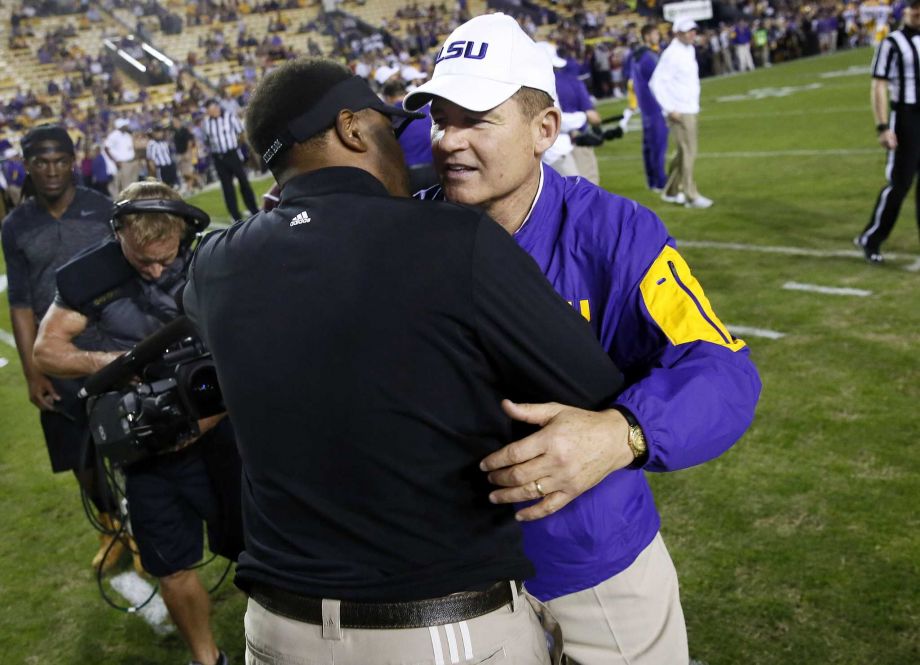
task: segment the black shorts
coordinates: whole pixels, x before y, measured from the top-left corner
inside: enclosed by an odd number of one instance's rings
[[[202,455],[199,442],[185,450],[144,460],[125,469],[127,499],[131,525],[145,571],[156,577],[163,577],[193,566],[201,560],[203,552],[203,521],[209,525],[209,541],[215,540],[211,528],[219,522],[219,508]]]
[[[94,449],[90,439],[84,401],[75,397],[82,385],[82,381],[63,380],[53,379],[53,385],[62,399],[55,404],[55,411],[40,411],[40,420],[52,468],[55,473],[75,469],[84,469],[92,466]]]

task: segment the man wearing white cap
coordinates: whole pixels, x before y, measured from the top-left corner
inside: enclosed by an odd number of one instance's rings
[[[110,184],[110,192],[113,197],[133,182],[137,180],[139,172],[139,164],[136,158],[133,136],[130,132],[130,121],[125,118],[119,118],[114,121],[114,130],[107,135],[104,144],[105,153],[116,165],[117,170],[114,178]]]
[[[533,502],[517,512],[523,526],[525,550],[537,572],[525,585],[532,597],[547,604],[561,626],[568,658],[582,665],[684,665],[690,660],[676,573],[659,532],[660,519],[644,471],[673,471],[713,459],[731,446],[751,423],[761,384],[743,341],[733,338],[720,321],[661,221],[653,212],[579,178],[565,178],[540,162],[543,154],[553,144],[561,126],[553,70],[547,55],[505,14],[478,16],[453,31],[438,55],[432,79],[407,96],[403,105],[410,110],[431,102],[433,156],[442,185],[419,193],[419,198],[440,199],[481,207],[530,253],[559,294],[587,319],[610,357],[625,370],[627,386],[606,411],[592,412],[558,404],[503,404],[508,416],[542,428],[484,459],[481,466],[496,489],[489,496],[494,503]]]
[[[670,133],[674,137],[677,149],[668,166],[668,179],[661,200],[693,208],[709,208],[714,202],[698,192],[693,172],[697,149],[697,116],[700,110],[700,82],[694,44],[698,25],[690,18],[678,18],[672,26],[675,37],[662,54],[649,82],[649,86],[665,115]]]

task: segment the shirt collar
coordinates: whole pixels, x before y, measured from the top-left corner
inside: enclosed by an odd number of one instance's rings
[[[304,197],[338,193],[361,194],[377,196],[390,196],[383,184],[368,172],[354,167],[328,167],[296,176],[288,181],[282,189],[280,205],[284,205],[292,199]]]
[[[521,231],[530,219],[539,200],[543,189],[544,181],[544,170],[545,166],[541,160],[540,167],[540,177],[537,191],[532,204],[522,223],[512,235],[515,235]]]

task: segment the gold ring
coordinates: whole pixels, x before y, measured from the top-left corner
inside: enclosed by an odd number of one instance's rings
[[[546,495],[546,492],[543,488],[539,480],[533,482],[535,482],[535,488],[539,495],[542,497]]]

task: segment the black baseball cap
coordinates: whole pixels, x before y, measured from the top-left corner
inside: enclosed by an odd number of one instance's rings
[[[49,147],[38,148],[40,144],[50,142],[58,143],[57,150],[75,156],[75,146],[70,136],[62,125],[44,124],[33,128],[21,139],[22,156],[26,159],[39,154],[53,149]]]
[[[391,118],[398,136],[412,120],[423,118],[423,114],[388,105],[373,92],[366,81],[359,76],[352,76],[331,87],[308,111],[291,121],[276,133],[276,138],[262,156],[264,162],[267,166],[276,156],[296,143],[302,142],[333,126],[340,111],[345,110],[358,111],[368,108],[375,110]]]

